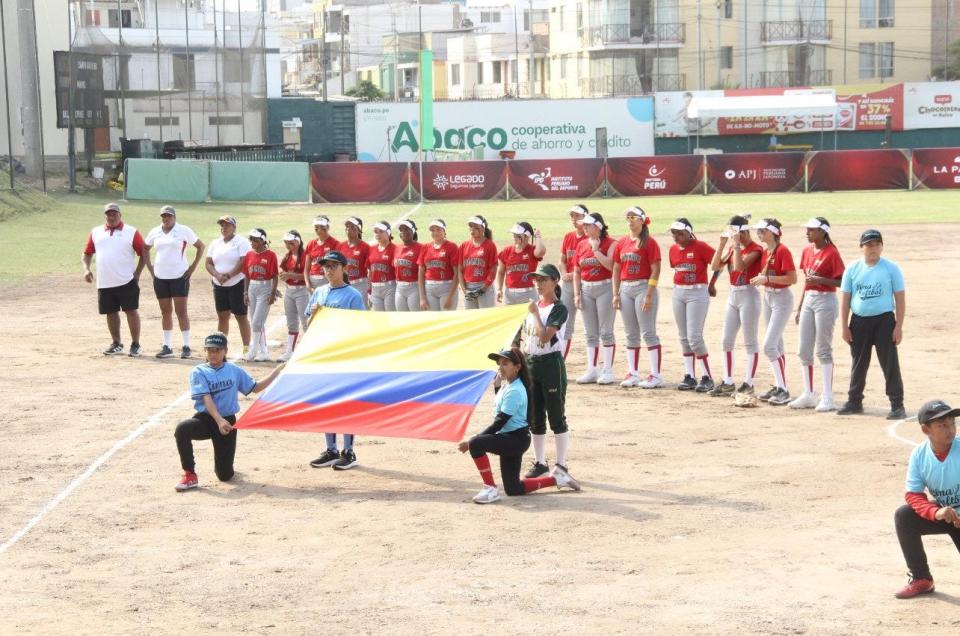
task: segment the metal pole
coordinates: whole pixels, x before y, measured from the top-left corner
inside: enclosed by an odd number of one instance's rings
[[[519,28],[517,20],[517,4],[515,0],[513,7],[514,11],[515,31],[515,54],[514,69],[515,77],[514,81],[515,87],[515,98],[519,98]]]
[[[123,84],[121,76],[121,60],[123,41],[123,32],[121,0],[117,0],[118,28],[118,45],[116,59],[115,74],[119,97],[119,117],[121,124],[121,137],[127,138],[126,124],[125,97]],[[127,67],[127,72],[129,75],[129,67]]]
[[[240,103],[241,125],[241,142],[245,144],[245,117],[244,88],[245,80],[243,54],[242,29],[241,6],[239,0],[237,2],[237,18],[238,32],[237,32],[240,73]]]
[[[716,75],[717,89],[722,85],[722,50],[721,41],[722,37],[721,26],[722,0],[717,0],[716,6],[717,10],[716,41],[716,54],[717,70]]]
[[[394,13],[393,17],[394,43],[394,53],[395,57],[394,64],[394,80],[395,100],[400,101],[400,90],[399,67],[399,37],[396,25],[396,17]]]
[[[748,2],[743,2],[743,22],[744,26],[743,53],[743,77],[740,84],[745,87],[749,87],[748,72],[749,45],[748,42],[748,20],[747,16],[748,6]]]
[[[213,9],[214,52],[215,84],[215,93],[216,131],[217,146],[221,145],[220,128],[220,61],[217,56],[218,42],[218,37],[216,11],[216,2],[214,0]]]
[[[39,57],[36,53],[38,41],[36,18],[36,13],[32,10],[33,24],[33,40],[35,69],[37,102],[37,109],[39,129],[42,187],[44,193],[47,193],[47,181],[45,165],[45,146],[43,125],[42,94],[41,86],[39,81],[40,77]]]
[[[39,79],[36,73],[37,42],[29,35],[33,33],[34,23],[34,0],[18,0],[17,13],[17,27],[16,32],[20,34],[18,51],[20,64],[20,93],[22,97],[20,104],[20,124],[23,148],[23,164],[28,175],[35,178],[40,174],[40,167],[37,162],[41,152],[39,131],[40,123],[38,116],[38,90],[37,86]]]
[[[842,56],[843,62],[842,66],[843,84],[847,84],[847,56],[848,52],[847,47],[847,34],[848,20],[847,16],[848,12],[848,0],[844,0],[844,11],[843,34],[843,52]],[[952,2],[952,0],[948,0],[948,2]]]
[[[344,27],[345,23],[344,12],[344,5],[341,6],[339,26],[340,34],[340,50],[339,54],[340,58],[339,64],[340,78],[340,93],[342,96],[345,92],[345,79],[344,75],[345,69],[344,61],[345,43]]]
[[[529,24],[530,28],[529,39],[529,44],[530,48],[529,53],[529,75],[528,79],[529,91],[529,97],[534,98],[535,65],[534,52],[535,48],[533,26],[533,0],[529,0]]]
[[[266,53],[266,0],[260,0],[260,7],[261,55],[261,60],[263,72],[263,107],[261,111],[261,138],[263,143],[267,143],[269,135],[268,120],[268,81]],[[297,68],[301,68],[300,64]]]
[[[69,191],[74,193],[76,189],[76,152],[74,120],[75,110],[75,85],[73,51],[72,43],[73,39],[72,18],[72,0],[69,0],[67,4],[68,32],[68,105],[68,169]]]
[[[703,49],[702,46],[702,23],[701,0],[697,0],[697,42],[698,76],[698,90],[703,90],[704,86]]]
[[[188,135],[191,140],[193,139],[192,124],[192,94],[194,75],[194,66],[190,56],[189,22],[188,3],[184,1],[185,36],[186,54],[188,73],[187,95],[188,117]]]
[[[157,89],[159,133],[162,153],[163,136],[161,79],[161,69],[159,52],[160,50],[159,25],[159,14],[158,10],[159,0],[154,0],[155,36],[156,62],[158,85]]]
[[[10,112],[10,105],[7,58],[7,49],[6,51],[7,37],[5,27],[5,19],[2,0],[0,2],[0,35],[2,35],[2,56],[4,76],[5,110],[7,137],[8,135],[8,164],[11,190],[15,189],[14,175],[12,134]]]
[[[327,102],[328,97],[327,90],[327,51],[326,44],[327,22],[327,10],[326,5],[323,8],[323,12],[321,24],[321,48],[320,53],[321,57],[322,79],[322,97],[324,102]]]

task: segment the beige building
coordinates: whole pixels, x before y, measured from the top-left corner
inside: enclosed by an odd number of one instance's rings
[[[556,0],[550,6],[550,46],[549,91],[551,97],[593,97],[637,94],[656,91],[891,83],[928,80],[935,65],[942,64],[946,43],[956,38],[960,0],[709,0]]]

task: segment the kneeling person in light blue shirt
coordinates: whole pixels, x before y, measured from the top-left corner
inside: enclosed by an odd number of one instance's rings
[[[270,385],[285,365],[280,363],[265,379],[257,382],[242,368],[226,360],[227,352],[227,338],[222,332],[215,332],[205,338],[204,345],[207,362],[195,367],[190,374],[190,388],[196,411],[193,417],[178,424],[175,436],[184,476],[175,487],[178,493],[198,487],[192,440],[210,439],[213,443],[216,475],[222,482],[233,478],[237,431],[234,426],[239,408],[238,393],[261,392]]]
[[[331,250],[322,257],[322,267],[329,284],[315,290],[308,301],[305,314],[310,318],[323,307],[365,311],[367,307],[365,300],[359,291],[349,285],[348,275],[345,270],[347,258],[337,250]],[[344,451],[338,451],[336,433],[325,433],[326,449],[322,455],[310,462],[311,466],[315,468],[331,466],[336,470],[347,470],[359,465],[353,449],[354,435],[344,433]]]

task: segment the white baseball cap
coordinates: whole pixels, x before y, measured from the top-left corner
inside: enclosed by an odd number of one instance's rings
[[[532,236],[532,233],[528,229],[517,223],[511,228],[510,232],[515,235],[523,235]]]
[[[766,220],[762,220],[752,227],[757,230],[764,230],[769,231],[773,234],[777,236],[781,236],[781,230],[775,226],[770,224]]]
[[[416,227],[412,221],[405,219],[397,223],[397,227],[406,227],[412,231],[416,231]]]
[[[433,219],[428,226],[428,228],[436,227],[441,229],[446,230],[446,226],[444,222],[438,219]]]
[[[808,229],[820,229],[829,235],[830,231],[830,227],[829,224],[817,218],[811,218],[805,223],[804,227]]]
[[[675,220],[669,227],[669,231],[686,231],[692,234],[693,230],[692,226],[680,220]]]
[[[587,214],[587,210],[582,205],[578,204],[569,208],[568,213]]]
[[[385,224],[381,222],[376,223],[373,228],[374,230],[378,230],[389,233],[390,235],[391,231],[390,228]]]
[[[577,221],[578,224],[585,225],[595,225],[602,228],[603,224],[597,219],[593,216],[589,214],[584,214],[583,218]]]
[[[284,242],[285,241],[291,241],[289,242],[295,241],[299,242],[300,240],[300,236],[299,238],[296,234],[290,233],[286,233],[283,237]]]
[[[320,226],[325,227],[330,227],[330,219],[324,216],[319,216],[314,218],[313,223],[314,227]]]
[[[160,210],[160,215],[162,216],[167,215],[176,216],[176,212],[174,207],[169,205],[164,205]]]
[[[348,223],[353,225],[362,230],[363,228],[363,224],[362,220],[356,217],[351,216],[345,220],[345,224]]]
[[[485,229],[487,228],[487,224],[484,220],[477,216],[472,216],[474,217],[469,218],[467,222],[468,225],[477,225],[482,227]]]
[[[259,230],[255,228],[248,233],[248,237],[263,240],[265,241],[267,237],[264,233]]]

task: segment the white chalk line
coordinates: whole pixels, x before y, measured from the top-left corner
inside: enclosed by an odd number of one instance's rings
[[[92,476],[94,472],[114,455],[126,446],[138,438],[144,433],[159,424],[167,414],[190,398],[189,392],[185,392],[150,416],[140,425],[114,444],[111,448],[96,459],[80,474],[43,506],[39,512],[0,546],[0,555],[13,546],[37,525],[41,520],[61,503],[77,488]],[[268,332],[274,330],[279,325],[285,322],[285,318],[278,318],[268,327]]]
[[[886,429],[888,436],[896,440],[911,446],[918,446],[919,443],[903,437],[898,434],[897,430],[900,425],[907,422],[915,422],[917,421],[916,417],[912,417],[892,422]]]

